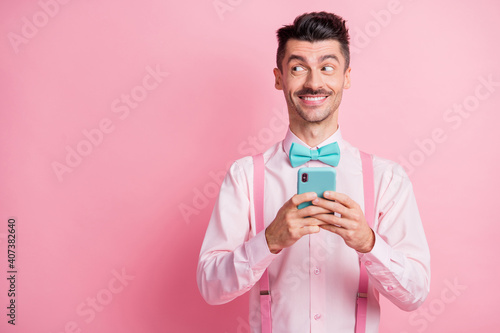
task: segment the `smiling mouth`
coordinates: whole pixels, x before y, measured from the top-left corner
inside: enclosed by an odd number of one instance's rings
[[[321,101],[327,98],[329,96],[299,96],[300,99],[307,101]]]
[[[317,96],[319,95],[305,95],[301,96],[298,96],[302,102],[303,105],[306,106],[310,106],[312,107],[321,105],[325,102],[328,97],[328,96],[323,95]]]

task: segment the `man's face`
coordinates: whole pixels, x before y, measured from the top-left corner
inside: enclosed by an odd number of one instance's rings
[[[275,67],[274,72],[276,89],[283,90],[288,107],[291,122],[296,121],[312,123],[318,123],[338,117],[336,113],[341,102],[343,90],[350,87],[350,68],[344,71],[345,65],[345,60],[342,54],[340,43],[335,40],[329,40],[314,42],[301,41],[292,39],[287,42],[285,55],[282,64],[283,73]]]

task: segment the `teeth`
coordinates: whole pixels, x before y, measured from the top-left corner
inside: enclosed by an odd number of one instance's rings
[[[319,97],[301,97],[305,100],[312,101],[318,101],[326,98],[325,96],[321,96]]]

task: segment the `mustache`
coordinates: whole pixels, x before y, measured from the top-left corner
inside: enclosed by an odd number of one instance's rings
[[[295,95],[328,95],[326,96],[332,95],[333,92],[331,91],[327,91],[323,89],[315,90],[309,88],[305,88],[296,92]]]

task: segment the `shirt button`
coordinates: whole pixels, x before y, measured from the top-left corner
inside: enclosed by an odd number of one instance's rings
[[[394,288],[392,286],[388,286],[387,289],[388,291],[392,291]]]
[[[319,314],[315,314],[314,317],[315,320],[319,320],[321,317],[321,315]]]
[[[370,261],[366,261],[365,264],[365,266],[369,266],[373,263]]]
[[[314,274],[317,275],[321,274],[320,273],[320,269],[319,268],[315,268],[314,270]]]

